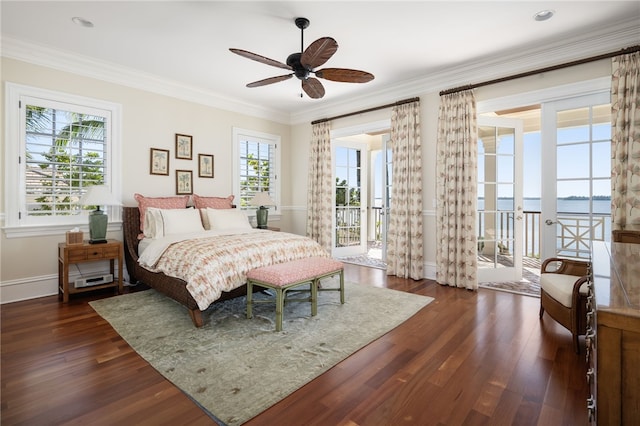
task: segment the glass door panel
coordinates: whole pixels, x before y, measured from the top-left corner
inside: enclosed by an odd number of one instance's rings
[[[366,236],[367,224],[367,218],[365,213],[367,208],[367,152],[365,144],[339,142],[334,145],[333,152],[335,191],[334,216],[333,255],[339,257],[367,253],[367,240]]]
[[[386,262],[387,240],[387,234],[390,221],[390,210],[392,195],[392,183],[393,163],[392,152],[389,146],[390,137],[389,133],[382,136],[382,165],[384,173],[382,175],[382,183],[383,187],[381,213],[381,233],[380,238],[382,242],[382,260]]]
[[[584,259],[589,257],[591,240],[608,241],[611,233],[610,208],[611,142],[610,107],[607,93],[602,93],[543,104],[543,152],[550,154],[549,163],[543,172],[543,187],[547,190],[543,195],[543,245],[542,258],[558,256]]]
[[[522,276],[522,195],[521,185],[522,177],[522,157],[520,153],[522,144],[522,122],[518,120],[483,116],[479,116],[478,141],[478,215],[477,219],[479,282],[506,281],[519,281]]]

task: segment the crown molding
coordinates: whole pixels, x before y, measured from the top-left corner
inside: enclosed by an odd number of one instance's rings
[[[74,74],[150,92],[221,109],[287,124],[290,120],[289,113],[275,110],[225,97],[198,87],[184,84],[171,80],[161,78],[155,75],[116,65],[112,63],[40,45],[9,37],[3,37],[1,41],[2,57],[13,59]]]

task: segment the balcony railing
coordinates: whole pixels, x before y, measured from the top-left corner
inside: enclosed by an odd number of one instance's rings
[[[336,208],[336,247],[344,247],[360,244],[361,210],[361,206],[342,206]],[[368,223],[373,223],[373,236],[368,236],[374,241],[382,241],[381,231],[382,227],[382,208],[378,207],[371,207],[370,212],[369,221],[374,221]]]
[[[361,233],[360,229],[361,223],[361,206],[342,206],[336,208],[336,247],[347,247],[361,244],[360,237]]]
[[[610,215],[604,214],[593,214],[590,218],[588,214],[579,213],[562,213],[557,215],[557,246],[558,254],[569,257],[588,258],[590,250],[590,241],[607,241],[611,232],[611,224]],[[336,208],[336,227],[337,247],[343,247],[360,244],[361,211],[360,206],[345,206]],[[523,256],[538,259],[542,256],[540,247],[542,227],[540,211],[523,211]],[[514,240],[514,212],[494,212],[497,219],[493,240],[498,243],[500,254],[512,253]],[[373,221],[373,241],[380,241],[383,216],[381,207],[371,207],[369,219]],[[478,211],[479,247],[484,241],[482,237],[488,232],[483,219],[487,213]]]
[[[611,224],[610,215],[602,214],[570,213],[558,213],[556,223],[551,225],[557,226],[557,239],[556,246],[558,255],[579,258],[589,258],[591,241],[607,241],[611,232]],[[490,213],[478,211],[479,247],[484,243],[485,234],[496,235],[490,239],[497,243],[501,254],[511,253],[513,249],[514,237],[514,212],[496,212]],[[540,245],[542,228],[541,211],[523,211],[523,256],[540,259],[541,249]],[[496,214],[496,230],[488,230],[483,220],[484,216]]]

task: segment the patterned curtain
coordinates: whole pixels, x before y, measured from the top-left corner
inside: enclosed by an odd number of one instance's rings
[[[612,118],[612,177],[611,181],[612,189],[612,230],[640,230],[640,77],[640,51],[630,54],[617,56],[612,59],[612,79],[611,96]]]
[[[413,102],[393,107],[391,119],[391,135],[390,139],[393,163],[392,186],[392,192],[389,229],[387,233],[387,274],[405,278],[409,277],[416,280],[423,278],[422,174],[422,154],[419,117],[420,113],[419,102]]]
[[[441,284],[473,290],[478,289],[477,266],[476,208],[477,198],[477,128],[476,107],[474,93],[470,90],[442,96],[440,102],[438,124],[436,179],[437,208],[436,213],[436,281]]]
[[[313,125],[310,151],[308,181],[307,214],[307,236],[315,240],[330,253],[332,248],[332,193],[333,189],[332,180],[331,157],[330,122],[324,122]]]

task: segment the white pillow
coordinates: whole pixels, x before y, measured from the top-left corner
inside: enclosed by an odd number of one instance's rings
[[[159,238],[164,236],[164,231],[162,215],[162,209],[153,207],[149,207],[145,209],[144,226],[144,237],[152,239]]]
[[[207,214],[209,221],[209,226],[211,230],[242,229],[253,229],[246,215],[242,210],[236,209],[217,209],[207,208]]]
[[[199,211],[198,209],[189,208],[185,209],[166,209],[161,211],[164,231],[164,236],[176,234],[199,232],[204,231]]]

